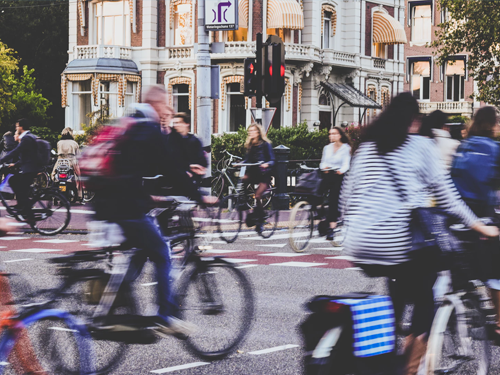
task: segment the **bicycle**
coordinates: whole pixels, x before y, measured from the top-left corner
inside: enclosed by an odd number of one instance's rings
[[[243,178],[245,175],[246,167],[255,167],[264,163],[260,162],[258,163],[242,163],[232,164],[236,167],[241,167],[239,174],[239,179],[234,194],[230,194],[223,199],[220,204],[217,220],[217,229],[221,239],[228,243],[232,243],[237,239],[243,223],[243,212],[249,209],[245,200],[247,199],[244,188]],[[264,238],[269,238],[273,235],[277,228],[279,219],[279,210],[274,209],[271,205],[264,209],[263,218],[260,219],[253,215],[247,214],[245,221],[248,227],[258,224],[259,220],[262,222],[262,230],[258,234]],[[272,194],[269,190],[263,195]]]
[[[100,250],[79,252],[64,257],[52,259],[51,262],[58,265],[58,273],[64,280],[57,290],[48,291],[54,304],[61,298],[63,303],[69,303],[86,320],[91,335],[101,345],[107,347],[101,351],[105,357],[98,358],[97,374],[107,373],[117,365],[125,354],[128,343],[150,344],[157,340],[151,328],[155,326],[156,317],[136,315],[135,302],[132,293],[132,281],[124,280],[135,250],[130,249],[126,243],[118,244],[119,240],[113,240]],[[181,260],[176,267],[176,272],[172,274],[176,279],[178,303],[180,307],[180,318],[196,324],[198,330],[184,339],[188,349],[196,355],[205,359],[220,359],[230,354],[245,337],[248,332],[253,316],[254,307],[252,286],[244,274],[234,264],[217,257],[207,257],[200,248],[195,246],[196,237],[193,222],[190,231],[173,236],[172,241],[189,241]],[[186,198],[172,197],[157,197],[156,202],[162,202],[162,206],[175,209],[181,206],[188,212],[186,205],[198,205]],[[116,224],[107,224],[99,223],[99,228],[103,233],[97,236],[103,240],[116,236]],[[69,300],[62,298],[72,291],[76,298]],[[87,295],[86,301],[81,299],[82,295]],[[96,263],[104,268],[95,268]]]
[[[24,305],[17,313],[11,308],[5,311],[0,317],[0,375],[12,367],[17,371],[22,371],[26,373],[50,373],[64,374],[66,369],[70,369],[73,374],[94,374],[94,356],[93,343],[87,330],[75,317],[65,311],[47,308],[47,303],[33,303]],[[4,295],[9,294],[8,298],[11,298],[9,286],[7,280],[11,275],[0,272],[0,285]],[[2,298],[3,308],[15,303]],[[30,301],[18,301],[18,303],[26,303]],[[16,362],[12,356],[17,357]]]
[[[320,236],[326,236],[329,228],[329,223],[326,221],[328,210],[325,203],[326,199],[326,195],[318,195],[307,193],[289,193],[298,201],[294,206],[290,215],[289,230],[289,243],[292,249],[296,252],[303,252],[307,249],[312,238],[316,226]],[[342,246],[345,235],[345,228],[342,222],[338,222],[334,232],[334,238],[331,242],[333,246]],[[312,168],[302,165],[299,167],[304,171],[316,171],[320,168]]]
[[[465,254],[453,252],[450,259],[460,259],[458,268],[451,263],[453,279],[453,290],[445,295],[437,304],[437,309],[429,335],[423,368],[426,375],[459,374],[475,374],[484,375],[488,374],[491,358],[491,349],[488,334],[488,325],[493,322],[494,313],[490,307],[491,301],[483,284],[469,274],[469,262],[459,258]],[[370,366],[373,371],[376,367],[381,374],[392,373],[387,370],[396,366],[396,360],[389,354],[394,351],[397,331],[392,307],[384,314],[377,313],[372,316],[382,317],[379,325],[369,324],[371,330],[379,330],[385,334],[379,336],[376,347],[388,349],[383,353],[374,357],[371,362],[363,363],[364,359],[355,353],[356,348],[362,347],[361,338],[370,335],[362,332],[361,326],[357,326],[357,335],[354,335],[355,324],[362,323],[354,318],[355,310],[350,308],[358,302],[367,303],[371,298],[377,306],[393,306],[388,296],[376,296],[362,292],[336,296],[316,296],[307,303],[307,309],[312,313],[301,326],[305,337],[306,354],[304,358],[307,375],[346,374],[362,373],[362,367]],[[472,229],[457,225],[451,227],[452,231],[459,233],[463,242],[464,235],[470,234]]]
[[[228,194],[234,194],[237,190],[237,184],[235,185],[228,171],[234,169],[232,167],[235,162],[242,162],[242,158],[232,154],[225,150],[224,153],[228,155],[228,158],[222,159],[218,162],[216,170],[214,172],[215,176],[212,180],[212,195],[220,199],[224,194],[227,183],[228,184],[227,189]],[[253,208],[256,206],[255,195],[257,188],[256,184],[249,184],[246,186],[247,198],[246,203],[249,208]],[[271,181],[269,194],[262,198],[263,207],[267,207],[271,202],[275,194],[275,190],[274,181]],[[235,177],[238,177],[238,172],[234,172]]]
[[[2,189],[7,182],[0,183],[0,199],[8,214],[20,222],[25,222],[29,224],[32,229],[41,234],[46,235],[56,235],[62,232],[68,225],[71,218],[70,205],[64,196],[50,188],[34,189],[29,199],[29,209],[30,215],[26,217],[14,207],[10,206],[3,194]],[[4,164],[0,166],[0,171],[8,166]]]

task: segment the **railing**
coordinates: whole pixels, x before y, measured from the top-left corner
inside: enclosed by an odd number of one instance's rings
[[[460,114],[465,113],[472,114],[472,110],[473,102],[462,101],[464,102],[420,102],[419,104],[420,112],[425,114],[430,113],[436,110],[440,110],[446,113],[455,113]]]
[[[169,47],[168,50],[168,55],[169,59],[189,59],[194,58],[194,54],[193,47]]]
[[[255,42],[226,42],[225,45],[225,50],[224,54],[229,55],[254,55],[256,47],[256,46]]]
[[[305,61],[312,60],[320,60],[320,50],[317,48],[309,45],[305,45],[290,43],[285,43],[285,50],[286,54],[285,56],[287,60],[307,60]]]
[[[385,69],[386,67],[386,61],[385,59],[377,58],[372,58],[373,63],[373,67],[379,69]]]
[[[356,64],[356,54],[354,53],[342,52],[329,49],[324,49],[322,53],[323,63],[332,64],[352,65]]]
[[[74,52],[74,58],[77,59],[107,58],[130,59],[132,58],[132,49],[129,47],[116,46],[98,45],[93,45],[89,46],[75,46]]]

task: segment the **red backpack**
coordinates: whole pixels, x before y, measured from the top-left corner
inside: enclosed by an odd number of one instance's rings
[[[84,148],[78,160],[82,181],[86,189],[93,191],[97,191],[109,186],[111,182],[116,181],[120,178],[119,160],[123,146],[129,139],[127,132],[137,123],[137,119],[129,117],[123,117],[117,125],[105,125],[93,139],[90,145]]]

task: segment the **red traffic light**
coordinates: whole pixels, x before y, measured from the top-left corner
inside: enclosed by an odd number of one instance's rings
[[[285,75],[285,66],[283,65],[281,65],[281,67],[280,71],[281,77],[284,77]]]
[[[271,77],[273,74],[273,70],[272,65],[269,66],[269,71]]]
[[[255,69],[254,65],[252,64],[250,64],[249,67],[250,74],[253,74]]]

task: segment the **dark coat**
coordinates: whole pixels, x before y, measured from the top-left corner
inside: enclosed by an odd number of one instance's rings
[[[19,167],[21,173],[29,173],[38,172],[42,170],[42,168],[38,162],[37,146],[36,137],[29,132],[23,136],[18,146],[0,159],[0,163],[9,162],[13,162],[17,161],[15,165]]]

